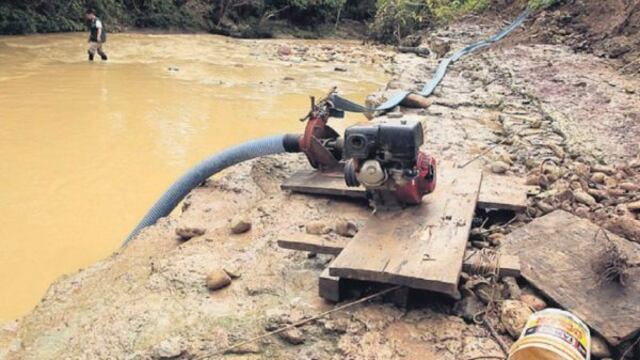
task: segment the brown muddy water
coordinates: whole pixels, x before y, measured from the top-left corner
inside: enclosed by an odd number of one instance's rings
[[[347,96],[360,100],[383,83],[387,76],[373,65],[346,64],[348,72],[334,72],[335,63],[315,61],[290,62],[274,55],[279,44],[318,46],[330,42],[287,40],[239,40],[207,35],[114,34],[105,47],[111,58],[108,63],[86,61],[86,34],[62,34],[0,38],[0,321],[16,318],[32,309],[52,281],[63,274],[73,272],[111,254],[154,201],[175,178],[201,159],[225,147],[265,135],[301,131],[303,124],[297,120],[308,111],[308,95],[322,95],[335,84]]]

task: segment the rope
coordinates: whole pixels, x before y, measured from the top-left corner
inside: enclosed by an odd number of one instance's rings
[[[403,286],[397,285],[362,298],[316,315],[310,318],[302,320],[287,326],[280,328],[235,344],[214,353],[207,354],[194,358],[197,359],[205,359],[215,355],[221,355],[231,350],[239,347],[262,339],[295,328],[324,317],[331,314],[348,308],[386,294],[402,288]]]
[[[466,46],[449,57],[443,59],[438,66],[432,79],[417,94],[426,98],[431,95],[446,75],[449,66],[457,61],[464,56],[491,45],[501,40],[522,24],[531,13],[531,9],[528,6],[513,22],[498,33],[486,39]],[[366,107],[334,94],[329,97],[336,109],[351,112],[370,113],[379,111],[382,112],[390,110],[400,104],[406,97],[412,93],[408,91],[399,91],[384,103],[375,108]]]

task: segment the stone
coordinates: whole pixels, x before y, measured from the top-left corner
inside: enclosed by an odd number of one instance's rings
[[[206,231],[206,229],[197,227],[193,227],[183,226],[184,227],[180,227],[176,228],[175,232],[182,240],[186,241],[191,239],[191,238],[204,235]]]
[[[172,359],[177,358],[184,354],[186,350],[179,338],[172,338],[161,341],[158,345],[153,348],[152,353],[152,358],[160,360],[161,359]]]
[[[635,183],[627,182],[623,182],[625,183],[621,183],[618,185],[620,188],[630,192],[638,192],[640,189],[640,185]]]
[[[304,343],[305,341],[304,335],[300,329],[296,328],[292,328],[278,334],[281,339],[290,344],[295,345],[299,345]]]
[[[337,65],[334,69],[334,71],[341,72],[346,72],[348,71],[347,68],[338,66]]]
[[[230,276],[224,270],[220,269],[216,269],[208,274],[206,281],[207,288],[211,290],[217,290],[225,287],[231,284],[232,280]]]
[[[604,225],[605,228],[610,231],[628,239],[628,240],[640,243],[640,221],[628,216],[618,216],[613,218],[606,221]]]
[[[593,206],[597,204],[595,198],[587,193],[580,189],[577,189],[572,192],[575,200],[580,203],[584,204],[588,206]]]
[[[233,234],[239,234],[244,233],[250,230],[252,226],[252,224],[250,220],[242,216],[236,216],[231,220],[230,225],[230,229]]]
[[[537,174],[531,174],[527,176],[525,183],[525,185],[538,186],[542,185],[543,181],[542,182],[543,175]]]
[[[296,79],[290,76],[287,76],[282,79],[285,81],[292,81]]]
[[[538,129],[541,128],[542,124],[542,120],[541,119],[537,119],[530,124],[530,128],[534,129]]]
[[[505,237],[505,235],[501,233],[492,233],[494,234],[490,234],[487,239],[488,239],[489,243],[494,246],[498,246],[504,241]]]
[[[432,105],[433,101],[431,99],[424,97],[420,95],[411,93],[401,102],[401,105],[406,107],[413,108],[426,108]]]
[[[614,174],[616,171],[614,167],[613,166],[609,166],[597,164],[595,165],[593,165],[591,169],[594,172],[600,172],[610,175]]]
[[[591,181],[598,184],[602,184],[604,183],[607,175],[601,172],[594,172],[591,177]]]
[[[331,232],[331,228],[327,226],[324,222],[320,221],[312,221],[308,223],[307,223],[305,227],[307,233],[313,235],[323,235],[327,234]]]
[[[352,221],[345,220],[341,220],[337,222],[335,227],[335,231],[338,235],[346,237],[354,237],[356,233],[357,235],[358,230],[358,226]]]
[[[607,358],[612,356],[611,352],[607,343],[603,338],[595,334],[592,334],[591,343],[591,356],[597,359]]]
[[[456,302],[453,308],[453,313],[458,316],[469,322],[473,322],[475,316],[483,312],[485,308],[484,303],[479,300],[475,295],[472,294],[464,297],[461,301]]]
[[[498,174],[502,174],[509,170],[509,165],[506,163],[502,161],[494,161],[491,165],[491,171],[494,173]]]
[[[521,301],[535,311],[540,311],[546,308],[547,306],[546,302],[542,299],[532,294],[522,294],[519,299]]]
[[[247,355],[245,354],[259,354],[263,352],[262,348],[260,347],[259,343],[255,342],[251,342],[251,343],[244,344],[237,347],[232,348],[225,352],[225,353],[230,354]]]
[[[232,279],[237,279],[241,277],[241,272],[240,268],[234,265],[228,265],[223,268],[224,272]]]
[[[513,300],[517,300],[521,297],[522,291],[519,286],[515,278],[515,277],[510,276],[502,279],[502,281],[505,285],[508,292],[508,297]]]
[[[278,49],[278,54],[280,55],[287,56],[292,54],[293,52],[293,51],[289,46],[285,45],[280,45]]]
[[[627,203],[626,206],[629,211],[640,211],[640,201],[634,201],[636,202]]]
[[[529,307],[524,302],[516,300],[506,300],[502,302],[500,320],[508,333],[515,339],[519,337],[526,323],[526,322],[533,313]]]
[[[394,119],[401,118],[405,115],[403,113],[398,111],[393,111],[395,112],[391,112],[386,115],[389,119]]]

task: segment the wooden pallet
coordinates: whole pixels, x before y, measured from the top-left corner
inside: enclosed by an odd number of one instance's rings
[[[503,176],[492,174],[484,174],[477,205],[481,208],[486,209],[510,210],[518,212],[523,211],[527,205],[527,194],[535,190],[535,187],[524,185],[523,179],[511,176]],[[320,172],[316,170],[303,170],[295,173],[283,182],[281,188],[288,191],[311,194],[349,197],[354,198],[366,198],[366,190],[361,187],[347,187],[344,180],[344,176],[341,171],[327,172]]]

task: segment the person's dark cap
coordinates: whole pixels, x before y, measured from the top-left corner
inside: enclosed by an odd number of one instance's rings
[[[90,14],[94,14],[95,16],[95,10],[92,8],[87,8],[85,12],[85,14],[89,15]]]

